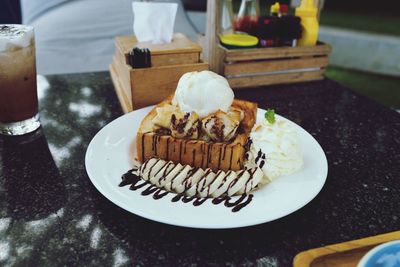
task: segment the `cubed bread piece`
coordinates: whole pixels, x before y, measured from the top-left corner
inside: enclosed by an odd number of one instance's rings
[[[187,164],[195,167],[210,168],[215,171],[222,170],[239,170],[243,168],[245,150],[245,146],[251,130],[256,120],[257,104],[255,103],[235,99],[232,106],[244,112],[244,117],[240,124],[236,137],[230,143],[210,142],[199,140],[180,139],[167,135],[162,135],[154,132],[152,120],[156,115],[156,108],[171,104],[171,98],[167,98],[148,113],[141,123],[137,136],[137,151],[138,159],[141,163],[152,157],[166,160],[170,160],[176,163]]]

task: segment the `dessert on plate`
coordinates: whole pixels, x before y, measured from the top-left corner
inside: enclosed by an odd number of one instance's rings
[[[132,184],[130,189],[135,190],[149,183],[149,186],[143,193],[154,192],[159,197],[161,193],[154,190],[162,190],[189,197],[206,198],[222,198],[237,195],[243,195],[235,205],[247,205],[253,196],[248,194],[279,176],[292,173],[301,168],[303,161],[296,132],[286,119],[275,115],[271,109],[267,111],[264,119],[256,123],[257,111],[257,103],[234,99],[234,94],[226,79],[210,71],[185,73],[181,78],[174,95],[169,97],[154,107],[144,118],[137,133],[137,157],[141,164],[136,168],[124,175],[122,179],[132,179],[123,181],[121,185]],[[143,180],[144,184],[136,185],[138,180]],[[242,200],[246,204],[239,204]],[[247,201],[243,198],[248,195]]]
[[[251,130],[256,120],[257,104],[251,102],[234,99],[233,92],[225,78],[210,71],[192,72],[184,74],[178,83],[175,95],[168,98],[156,106],[143,120],[137,134],[137,149],[138,159],[142,163],[151,158],[157,158],[182,164],[205,169],[209,168],[216,172],[220,170],[226,171],[231,170],[237,171],[243,169],[246,150],[245,146]]]

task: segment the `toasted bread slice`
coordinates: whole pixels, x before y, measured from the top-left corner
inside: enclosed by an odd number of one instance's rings
[[[236,137],[230,143],[216,143],[199,140],[180,139],[167,135],[156,134],[153,130],[153,125],[152,120],[156,115],[156,108],[166,105],[171,103],[171,96],[150,111],[142,121],[137,136],[137,152],[139,161],[143,162],[150,158],[156,157],[165,160],[170,160],[176,163],[187,164],[194,167],[209,168],[215,171],[221,170],[225,171],[230,170],[239,170],[243,168],[245,150],[245,146],[251,130],[256,120],[257,104],[255,103],[235,99],[232,106],[244,111],[244,117],[240,124],[239,131]]]

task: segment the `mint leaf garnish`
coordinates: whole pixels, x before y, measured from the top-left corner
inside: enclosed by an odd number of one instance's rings
[[[275,113],[274,109],[267,109],[267,111],[265,113],[265,119],[271,124],[275,123]]]

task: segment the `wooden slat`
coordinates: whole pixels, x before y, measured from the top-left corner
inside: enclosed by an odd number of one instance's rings
[[[152,66],[154,67],[195,63],[199,62],[201,50],[201,46],[193,42],[181,34],[174,34],[174,39],[172,43],[160,45],[159,44],[143,43],[138,43],[135,37],[131,36],[122,36],[116,37],[115,41],[116,47],[116,53],[117,57],[122,57],[124,62],[128,63],[128,55],[132,48],[136,46],[143,48],[149,48],[151,52],[151,56]]]
[[[228,78],[228,81],[231,87],[235,89],[260,86],[261,85],[284,84],[307,81],[318,80],[323,79],[323,75],[324,69],[319,71],[298,72],[290,73],[279,74],[265,75],[261,75],[244,77],[236,78]]]
[[[223,59],[221,53],[224,53],[218,47],[219,42],[220,22],[220,12],[222,1],[218,0],[207,0],[207,21],[206,32],[207,40],[205,50],[204,52],[205,58],[209,63],[210,69],[211,70],[217,73],[221,73],[222,69],[222,63]]]
[[[218,45],[219,49],[225,52],[225,62],[245,61],[252,60],[272,59],[277,58],[300,57],[314,56],[325,55],[329,55],[331,51],[331,46],[327,44],[321,44],[314,46],[283,47],[258,48],[244,49],[232,49],[228,50],[220,45]]]
[[[171,43],[163,44],[153,44],[149,42],[138,42],[134,36],[119,36],[115,38],[117,47],[120,47],[123,54],[127,54],[135,46],[142,48],[149,48],[154,55],[165,54],[195,53],[201,53],[201,47],[196,43],[192,41],[180,33],[175,33],[173,36],[173,40]]]
[[[113,59],[113,63],[115,70],[118,75],[118,79],[122,89],[123,89],[126,96],[130,99],[131,99],[131,89],[130,72],[132,68],[124,62],[123,62],[121,58],[114,55]]]
[[[169,54],[161,55],[163,54],[156,55],[152,55],[151,58],[152,67],[156,67],[167,66],[176,65],[187,64],[198,63],[200,60],[200,54],[198,53],[187,53],[183,54],[175,54],[173,55]],[[124,63],[128,64],[128,54],[121,56],[118,52],[118,57],[122,58]]]
[[[123,87],[121,83],[117,72],[116,69],[115,63],[112,63],[109,67],[110,72],[113,84],[122,109],[124,113],[128,113],[128,112],[132,111],[132,105],[130,99],[125,95]]]
[[[310,68],[320,68],[324,67],[328,65],[328,57],[314,57],[310,58],[289,59],[279,60],[258,61],[248,62],[237,62],[233,64],[224,64],[224,75],[228,77],[237,75],[261,73],[265,72],[287,70],[299,69]]]
[[[200,54],[199,52],[194,52],[196,53],[175,54],[172,55],[170,54],[152,56],[152,66],[154,67],[163,66],[167,66],[185,64],[198,63],[200,59]]]
[[[400,239],[400,231],[398,231],[389,233],[341,243],[304,251],[296,255],[293,261],[293,267],[324,267],[328,266],[343,267],[355,267],[362,257],[367,252],[374,247],[383,243]]]
[[[175,65],[197,63],[200,61],[200,53],[198,52],[194,52],[192,53],[176,54],[172,55],[170,54],[166,54],[152,55],[152,67],[168,66],[173,65]],[[126,63],[124,64],[129,64],[128,58],[128,54],[122,54],[122,50],[117,48],[116,54],[115,55],[120,61]]]

